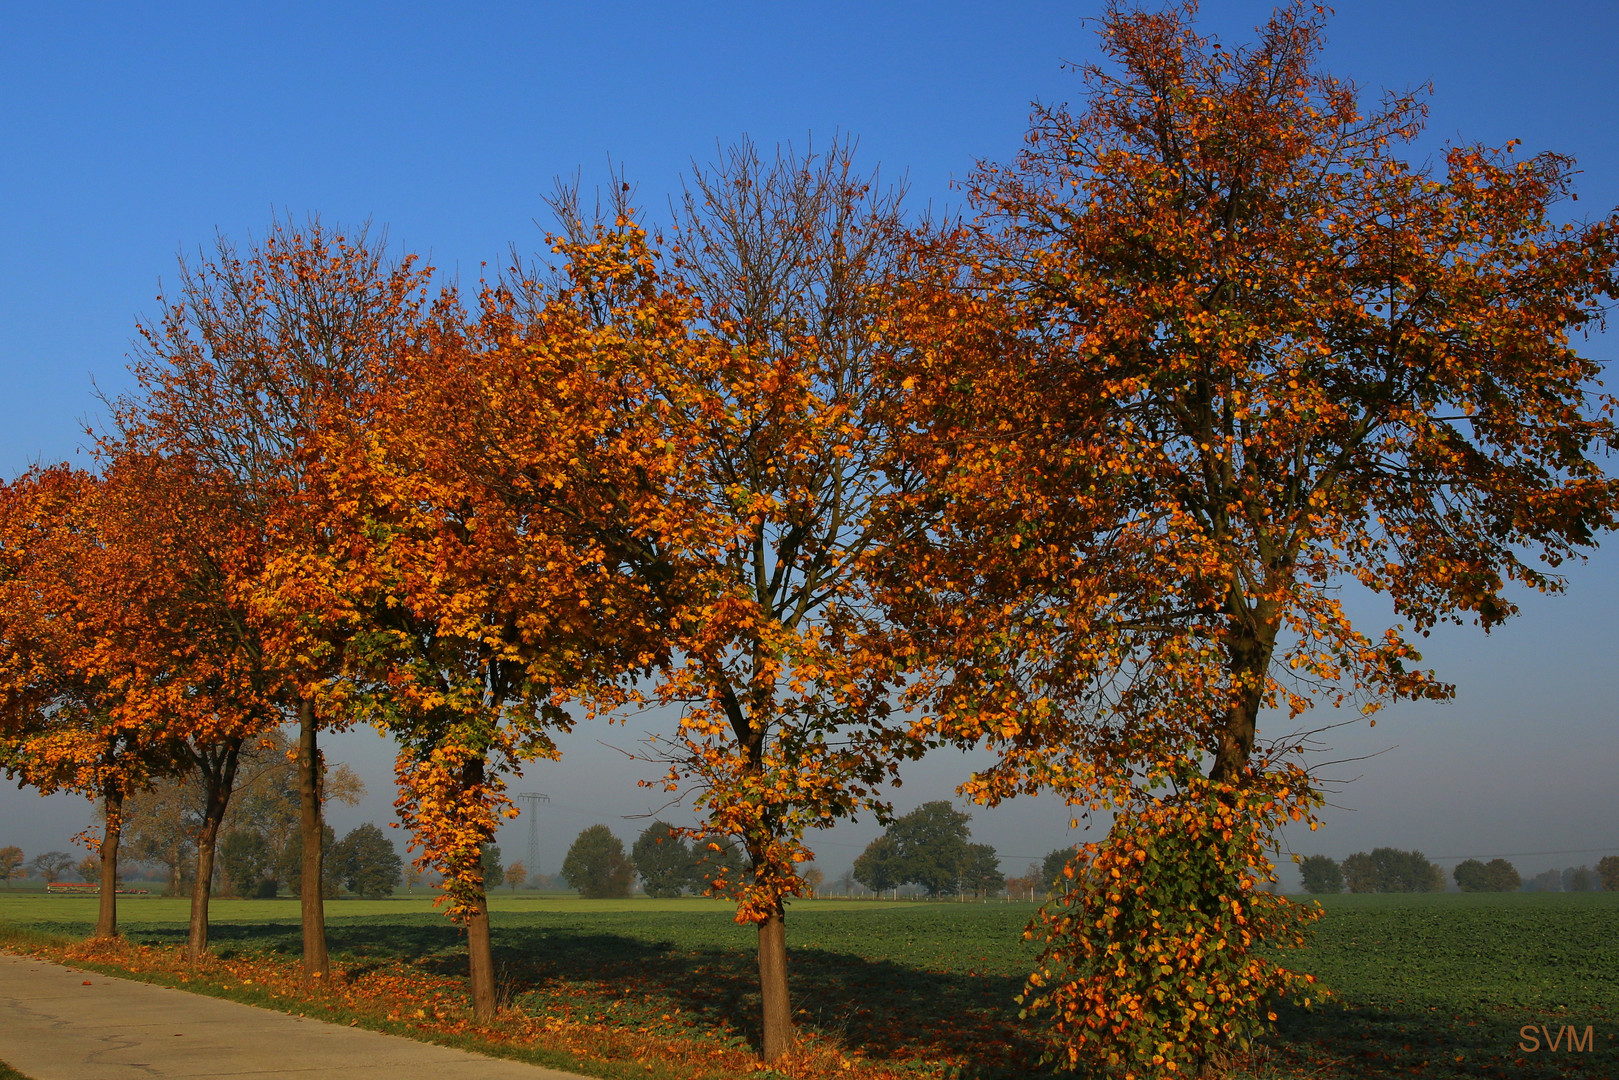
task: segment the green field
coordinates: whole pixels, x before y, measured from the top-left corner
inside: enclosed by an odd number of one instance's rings
[[[1310,949],[1290,959],[1339,993],[1339,1002],[1313,1011],[1284,1010],[1280,1030],[1252,1068],[1256,1077],[1619,1077],[1619,893],[1471,895],[1435,894],[1330,897]],[[967,1075],[1025,1075],[1041,1049],[1012,1004],[1033,953],[1019,937],[1032,905],[828,901],[796,902],[788,919],[795,1001],[803,1022],[874,1058],[975,1061]],[[703,900],[609,902],[507,894],[493,898],[495,941],[504,994],[529,1010],[596,1010],[619,1024],[644,1025],[676,1008],[693,1029],[733,1042],[751,1039],[757,1005],[750,931],[735,924],[725,903]],[[451,976],[463,971],[458,934],[422,897],[328,903],[333,955],[350,966],[405,959]],[[299,936],[295,900],[215,902],[212,940],[220,953],[297,952]],[[0,921],[24,928],[79,937],[93,924],[94,899],[0,893]],[[183,940],[186,900],[129,898],[120,905],[123,930],[135,942],[173,944]],[[1528,1024],[1554,1035],[1565,1025],[1595,1030],[1592,1050],[1522,1050],[1520,1029]]]

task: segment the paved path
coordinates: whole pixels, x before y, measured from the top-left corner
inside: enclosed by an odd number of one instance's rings
[[[72,969],[31,957],[0,952],[0,1060],[36,1080],[102,1080],[236,1077],[353,1080],[583,1080],[572,1074],[360,1029],[344,1027],[174,989]]]

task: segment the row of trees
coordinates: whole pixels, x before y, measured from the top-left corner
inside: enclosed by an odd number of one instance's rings
[[[646,894],[657,899],[708,892],[715,880],[739,880],[746,870],[737,844],[725,839],[691,844],[681,830],[663,821],[655,821],[640,833],[628,855],[619,839],[604,825],[593,825],[581,831],[568,850],[559,875],[568,886],[588,898],[629,897],[637,875]]]
[[[334,844],[327,844],[324,889],[326,897],[339,896],[344,890],[365,898],[381,898],[392,894],[402,875],[403,863],[393,845],[376,825],[362,824]],[[297,868],[283,853],[278,860],[273,850],[254,833],[234,832],[226,835],[221,847],[217,878],[225,885],[226,895],[247,898],[275,897],[283,885],[298,893]],[[101,860],[92,854],[78,859],[62,851],[44,851],[25,863],[21,848],[10,846],[0,849],[0,881],[34,875],[47,882],[66,880],[70,872],[86,883],[101,883]],[[193,884],[188,874],[176,875],[173,870],[186,868],[182,860],[169,870],[170,895],[186,895]]]
[[[47,881],[63,881],[71,870],[86,882],[98,880],[100,872],[99,861],[92,856],[77,860],[67,853],[53,850],[37,854],[31,859],[27,859],[22,848],[13,845],[0,848],[0,881],[10,882],[13,878],[22,879],[32,875]]]
[[[245,255],[226,244],[183,270],[135,360],[136,393],[113,403],[96,473],[39,468],[0,491],[0,766],[43,790],[80,790],[104,804],[103,877],[116,862],[124,802],[162,777],[189,770],[204,792],[189,950],[206,950],[207,883],[244,748],[294,722],[305,970],[325,972],[321,731],[370,722],[396,740],[401,816],[467,932],[474,1010],[495,1012],[483,860],[523,763],[560,754],[558,734],[630,704],[671,704],[662,787],[691,795],[700,843],[738,842],[742,868],[710,881],[757,930],[765,1058],[792,1044],[784,917],[811,857],[806,831],[888,808],[879,786],[930,745],[978,746],[994,758],[960,790],[982,804],[1041,790],[1113,816],[1107,839],[1076,850],[1034,936],[1045,946],[1027,1001],[1077,1060],[1197,1067],[1262,1026],[1272,996],[1309,993],[1308,982],[1253,950],[1299,940],[1301,912],[1261,890],[1275,827],[1311,816],[1320,798],[1288,743],[1261,739],[1260,714],[1448,696],[1410,637],[1446,620],[1493,626],[1512,614],[1511,588],[1561,589],[1555,569],[1612,527],[1619,490],[1598,463],[1619,435],[1571,334],[1600,320],[1619,265],[1614,219],[1566,226],[1553,217],[1574,176],[1568,158],[1458,146],[1437,166],[1408,164],[1396,150],[1421,130],[1422,100],[1396,95],[1371,108],[1317,67],[1322,15],[1298,3],[1278,10],[1251,48],[1227,49],[1196,34],[1189,2],[1157,13],[1114,4],[1098,23],[1110,67],[1086,68],[1084,106],[1040,108],[1017,161],[980,167],[969,182],[970,220],[907,222],[899,190],[855,169],[849,149],[766,161],[745,144],[693,177],[662,234],[644,231],[621,189],[595,214],[563,190],[551,273],[516,268],[468,302],[374,240],[282,223]],[[1399,626],[1361,630],[1338,600],[1346,577],[1389,598]],[[955,862],[925,880],[961,887]]]
[[[1525,881],[1523,887],[1528,891],[1577,892],[1601,890],[1619,892],[1619,856],[1605,856],[1595,868],[1581,866],[1547,870]]]
[[[1444,891],[1446,884],[1442,869],[1418,851],[1378,848],[1369,853],[1361,852],[1347,857],[1342,864],[1324,855],[1307,856],[1299,864],[1305,891],[1317,894],[1335,894],[1347,887],[1350,892],[1391,892]],[[1521,889],[1559,891],[1586,891],[1600,888],[1619,892],[1619,855],[1602,858],[1594,872],[1588,867],[1549,870],[1526,882],[1507,859],[1495,858],[1485,862],[1475,858],[1464,860],[1451,870],[1456,886],[1463,892],[1507,892]]]
[[[1312,893],[1339,893],[1347,886],[1350,892],[1424,892],[1445,890],[1445,880],[1442,868],[1431,862],[1420,852],[1383,847],[1350,855],[1341,864],[1327,856],[1314,855],[1304,858],[1299,865],[1305,891]]]

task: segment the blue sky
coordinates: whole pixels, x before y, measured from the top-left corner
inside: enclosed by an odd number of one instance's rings
[[[655,221],[687,163],[746,133],[763,145],[856,136],[864,162],[910,180],[914,206],[960,202],[953,187],[979,159],[1005,160],[1017,151],[1032,100],[1076,100],[1079,84],[1060,64],[1094,57],[1090,3],[446,4],[324,3],[6,5],[0,62],[0,462],[9,477],[34,462],[73,458],[98,407],[93,388],[122,391],[129,340],[182,253],[210,242],[216,230],[239,240],[261,234],[274,212],[388,226],[391,239],[468,283],[515,244],[525,253],[540,249],[543,196],[558,175],[605,181],[609,159],[626,170]],[[1332,733],[1340,757],[1389,752],[1333,771],[1363,777],[1335,795],[1324,832],[1294,839],[1301,851],[1339,854],[1384,843],[1455,855],[1570,852],[1514,859],[1524,869],[1576,864],[1619,849],[1614,645],[1619,642],[1619,560],[1607,549],[1571,572],[1571,596],[1529,599],[1523,617],[1487,638],[1472,630],[1436,634],[1428,655],[1460,688],[1457,703],[1392,709],[1375,730],[1362,725]],[[1434,83],[1429,132],[1412,156],[1436,155],[1447,141],[1524,142],[1527,153],[1550,148],[1580,159],[1579,212],[1601,215],[1619,203],[1619,67],[1612,63],[1619,8],[1606,3],[1347,3],[1330,23],[1324,67],[1375,92]],[[616,816],[646,809],[633,766],[595,740],[629,743],[634,727],[573,737],[565,766],[541,766],[519,788],[549,790],[556,800],[542,858],[553,870],[574,833],[599,819],[629,838],[641,825]],[[977,835],[1008,854],[1007,870],[1066,841],[1066,813],[1039,801],[976,814]],[[86,821],[82,803],[0,790],[0,843],[60,848]],[[364,807],[335,814],[339,826],[389,818],[391,780],[385,747],[365,734],[339,744],[372,785]],[[949,795],[964,762],[949,756],[923,764],[895,797],[902,808]],[[1229,42],[1248,40],[1269,3],[1205,3],[1199,25]],[[835,876],[877,829],[869,823],[836,831],[821,863]],[[1589,351],[1611,358],[1612,340],[1596,339]],[[522,826],[507,843],[527,846]]]

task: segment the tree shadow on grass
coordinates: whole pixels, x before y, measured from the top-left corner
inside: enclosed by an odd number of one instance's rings
[[[648,928],[620,934],[571,922],[497,926],[495,956],[503,999],[531,1012],[682,1037],[713,1038],[758,1046],[760,1009],[755,961],[749,937]],[[1418,1006],[1349,1003],[1307,1010],[1281,1007],[1277,1032],[1236,1075],[1264,1080],[1309,1076],[1325,1080],[1391,1080],[1419,1075],[1430,1080],[1586,1080],[1619,1077],[1619,1035],[1605,1010],[1553,1015],[1508,1008],[1452,1014]],[[1016,1015],[1022,976],[937,971],[833,948],[792,947],[789,954],[793,999],[801,1028],[873,1060],[950,1063],[962,1078],[1019,1077],[1049,1073],[1037,1064],[1043,1047]],[[327,927],[335,961],[352,974],[397,962],[459,982],[466,976],[465,938],[453,923],[414,915],[334,918]],[[214,924],[212,943],[221,956],[255,952],[297,956],[302,946],[296,920]],[[181,946],[187,931],[178,926],[129,928],[132,941]],[[1565,1024],[1576,1028],[1582,1041],[1587,1023],[1594,1033],[1590,1049],[1548,1045]],[[1526,1025],[1550,1029],[1531,1052],[1519,1030]],[[43,931],[82,935],[89,927],[65,924],[40,925]]]
[[[494,954],[502,998],[531,1013],[681,1037],[709,1037],[758,1048],[760,1003],[755,955],[746,946],[689,948],[670,941],[568,925],[521,925],[496,928]],[[1045,1075],[1039,1061],[1044,1047],[1018,1018],[1014,997],[1022,988],[1021,976],[934,971],[827,949],[791,948],[788,957],[796,1019],[801,1029],[869,1059],[918,1061],[950,1065],[963,1080],[987,1080]],[[462,981],[466,976],[465,937],[453,923],[403,916],[330,921],[327,938],[335,963],[354,976],[401,960],[424,972]],[[297,955],[302,948],[299,925],[279,922],[219,923],[210,932],[211,946],[222,957],[251,953]],[[186,937],[185,927],[154,927],[135,930],[130,938],[144,944],[181,945]]]
[[[847,952],[802,947],[789,949],[789,966],[796,1021],[801,1028],[870,1059],[944,1062],[960,1067],[962,1078],[1023,1077],[1038,1073],[1042,1046],[1030,1037],[1012,998],[1022,989],[1022,978],[924,970],[887,960],[872,960]],[[573,927],[501,927],[495,950],[496,965],[519,990],[517,1002],[530,1011],[605,1019],[618,1024],[677,1034],[720,1032],[758,1048],[760,1004],[756,959],[749,948],[690,948],[668,941]],[[464,973],[464,959],[446,949],[443,937],[415,939],[424,963],[458,975]],[[379,932],[358,927],[341,930],[345,949],[380,949],[398,943],[397,928]]]

